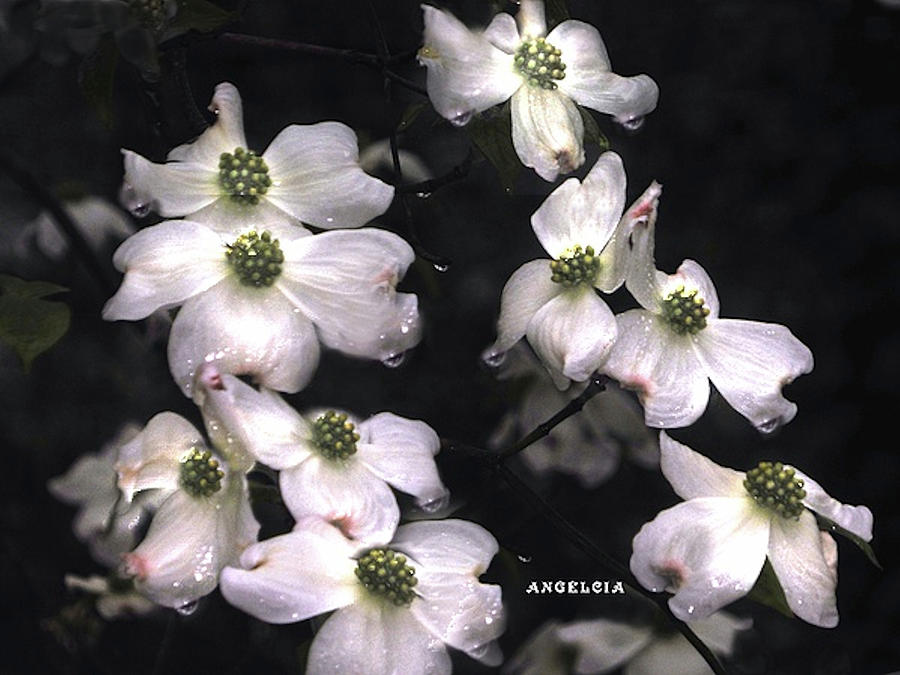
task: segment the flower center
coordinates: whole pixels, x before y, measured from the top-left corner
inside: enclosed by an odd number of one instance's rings
[[[233,244],[226,245],[226,258],[238,275],[242,284],[256,286],[271,286],[281,272],[281,265],[284,261],[284,256],[280,248],[278,239],[273,239],[269,231],[264,231],[260,236],[256,231],[252,230],[240,236]]]
[[[566,65],[561,61],[561,51],[546,41],[544,37],[540,37],[523,42],[516,50],[514,58],[515,69],[524,77],[529,85],[549,90],[555,90],[558,86],[554,80],[562,80],[565,76]]]
[[[346,459],[357,452],[356,442],[360,439],[360,435],[356,432],[354,424],[348,420],[347,414],[329,411],[316,419],[313,425],[313,441],[320,453],[328,459]]]
[[[663,317],[673,331],[680,335],[689,334],[695,334],[707,326],[706,318],[710,312],[703,298],[697,296],[698,290],[686,291],[684,286],[679,286],[662,301],[662,311]]]
[[[806,497],[806,492],[803,488],[803,480],[795,476],[795,471],[790,468],[785,468],[781,462],[764,462],[759,463],[757,467],[747,472],[743,485],[756,502],[772,510],[782,517],[798,519],[804,508],[801,500]]]
[[[570,287],[582,284],[592,284],[596,279],[600,269],[600,262],[592,246],[587,246],[583,251],[581,245],[577,245],[567,250],[556,260],[550,261],[551,277],[552,281]]]
[[[194,498],[208,497],[217,492],[221,489],[221,483],[224,473],[219,467],[219,462],[214,458],[209,450],[194,447],[187,457],[181,461],[180,480],[180,486]]]
[[[372,594],[386,599],[396,606],[409,606],[415,597],[414,588],[418,581],[415,575],[415,569],[407,563],[407,558],[403,555],[389,549],[377,548],[369,551],[359,559],[355,573],[361,584]]]
[[[130,5],[131,12],[140,24],[145,28],[153,32],[160,32],[167,18],[166,4],[166,0],[131,0]]]
[[[233,153],[221,153],[219,163],[219,182],[224,192],[230,196],[232,200],[240,203],[255,205],[259,203],[259,197],[265,194],[272,183],[266,162],[253,151],[238,147]]]

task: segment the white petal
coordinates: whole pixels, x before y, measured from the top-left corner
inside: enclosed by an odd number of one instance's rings
[[[484,32],[484,36],[490,43],[509,54],[513,54],[521,42],[521,40],[515,18],[509,14],[505,13],[498,13],[492,20]]]
[[[328,346],[354,356],[382,359],[401,353],[418,343],[421,336],[416,297],[410,294],[397,293],[395,287],[414,258],[414,252],[403,239],[390,232],[371,228],[357,231],[332,231],[297,240],[283,247],[286,261],[281,275],[275,285],[316,325],[321,341]]]
[[[398,528],[390,548],[399,549],[433,572],[443,572],[467,574],[477,576],[484,572],[499,549],[496,539],[484,528],[474,523],[455,519],[436,521],[420,521],[404,525]]]
[[[682,635],[677,633],[664,636],[660,636],[634,657],[623,669],[623,675],[655,675],[662,673],[669,675],[709,675],[713,672],[696,650]],[[697,622],[693,621],[689,624],[693,628]]]
[[[377,476],[396,488],[415,497],[418,505],[427,508],[440,508],[450,495],[440,479],[434,457],[440,449],[440,441],[434,430],[424,422],[406,419],[390,413],[380,413],[361,423],[358,428],[361,438],[358,447],[357,458]]]
[[[789,607],[800,618],[814,625],[829,628],[838,625],[838,614],[835,595],[837,580],[836,571],[832,570],[828,563],[815,519],[811,513],[804,511],[797,520],[773,517],[768,547],[768,556],[774,571],[782,587]]]
[[[292,532],[263,541],[248,547],[240,557],[240,567],[226,567],[221,574],[221,591],[226,600],[234,606],[265,622],[279,624],[297,622],[351,604],[362,588],[354,575],[356,563],[351,557],[353,549],[334,527],[306,521]]]
[[[645,310],[631,310],[616,316],[618,327],[618,337],[602,370],[619,381],[623,387],[636,390],[644,409],[646,424],[651,427],[668,428],[687,426],[696,421],[705,410],[709,394],[708,378],[692,349],[690,337],[677,335],[658,317]]]
[[[383,480],[371,472],[354,457],[346,461],[325,459],[319,456],[312,456],[297,467],[284,470],[279,474],[282,497],[288,509],[294,517],[317,516],[337,526],[346,536],[359,541],[362,545],[373,546],[383,545],[390,541],[399,521],[399,509],[392,491]]]
[[[374,675],[401,675],[407,673],[425,673],[436,675],[450,675],[451,661],[441,641],[433,636],[415,619],[407,608],[391,606],[381,602],[364,600],[356,604],[340,609],[328,619],[316,635],[310,648],[307,664],[307,675],[343,673],[370,673]]]
[[[250,510],[244,476],[232,473],[219,493],[208,499],[197,499],[180,490],[175,491],[164,503],[154,517],[146,537],[133,552],[125,556],[125,571],[134,576],[137,589],[157,603],[169,607],[182,607],[211,592],[217,586],[220,569],[237,560],[238,555],[256,536],[259,524],[244,512]]]
[[[583,247],[592,246],[599,256],[612,236],[624,208],[626,178],[620,157],[611,151],[601,155],[583,182],[573,178],[566,180],[550,194],[531,218],[532,227],[543,247],[554,258],[558,258],[575,245]]]
[[[497,328],[497,340],[487,351],[497,354],[505,353],[525,336],[529,323],[539,309],[562,292],[565,287],[552,281],[549,260],[541,259],[525,263],[514,272],[504,286],[501,296],[501,305]]]
[[[545,15],[544,0],[520,0],[520,9],[516,18],[523,39],[528,38],[534,38],[546,35],[546,22]]]
[[[431,571],[427,567],[416,570],[419,581],[416,587],[417,598],[410,607],[410,611],[430,632],[438,637],[445,643],[468,654],[474,658],[480,659],[490,653],[488,645],[499,637],[505,629],[505,615],[503,610],[500,586],[479,583],[472,575]],[[496,662],[488,665],[500,665]]]
[[[208,386],[203,383],[203,378],[197,378],[198,385],[194,393],[195,400],[201,408],[211,441],[218,447],[227,447],[230,437],[256,459],[278,471],[298,465],[312,454],[311,444],[312,432],[306,420],[273,391],[264,388],[258,391],[232,375],[221,374],[216,385]]]
[[[425,26],[424,43],[418,54],[419,63],[428,68],[426,83],[429,97],[437,112],[444,117],[460,125],[467,123],[473,113],[485,110],[510,98],[521,85],[522,79],[514,70],[512,56],[493,45],[485,35],[470,30],[450,13],[427,5],[422,5]],[[496,37],[493,30],[490,37]]]
[[[580,167],[584,161],[583,138],[584,132],[582,116],[573,102],[559,91],[547,90],[540,87],[524,85],[513,95],[511,109],[513,143],[519,158],[524,165],[534,169],[540,177],[548,181],[554,181],[559,173],[568,173]]]
[[[732,319],[721,319],[710,322],[694,339],[695,351],[713,383],[729,404],[761,430],[770,430],[790,421],[796,413],[797,406],[782,396],[782,387],[813,368],[813,356],[809,349],[784,326],[773,324]]]
[[[194,426],[181,416],[170,412],[162,412],[151,418],[142,432],[120,448],[115,468],[119,475],[118,484],[126,501],[130,502],[137,491],[156,488],[173,489],[178,488],[180,477],[180,463],[194,448],[205,449],[205,443],[201,435]]]
[[[561,59],[566,65],[565,78],[558,82],[559,90],[582,105],[613,116],[621,123],[644,116],[656,108],[659,94],[658,86],[648,75],[622,77],[610,72],[610,63],[601,37],[596,28],[580,21],[570,20],[560,23],[547,37],[547,41],[562,51]]]
[[[560,627],[557,633],[560,641],[578,654],[573,668],[575,673],[598,673],[611,671],[630,661],[639,651],[645,648],[653,637],[653,629],[649,626],[638,626],[605,619],[574,622]]]
[[[194,378],[197,370],[203,363],[214,363],[220,371],[239,375],[252,375],[256,382],[278,391],[297,392],[311,380],[319,361],[319,346],[317,336],[310,320],[298,310],[275,288],[242,286],[233,274],[204,293],[186,302],[173,323],[168,346],[169,365],[173,377],[188,397],[192,395]]]
[[[558,371],[571,380],[584,381],[601,366],[616,339],[617,329],[615,317],[606,304],[595,292],[593,288],[582,288],[560,294],[541,308],[532,319],[528,326],[527,339],[544,364],[552,371]]]
[[[558,621],[551,619],[544,624],[534,633],[527,640],[517,653],[505,663],[502,672],[507,674],[516,673],[523,675],[566,675],[570,670],[567,655],[561,648],[558,632],[560,625]]]
[[[259,232],[269,231],[281,244],[299,237],[310,236],[311,232],[304,227],[303,223],[263,198],[256,206],[234,201],[226,197],[216,201],[190,216],[191,221],[202,223],[220,235],[224,242],[231,243],[241,235],[251,230]]]
[[[124,182],[127,190],[131,191],[138,202],[150,206],[152,210],[164,217],[180,217],[192,215],[220,198],[222,193],[218,180],[217,164],[207,165],[190,162],[172,162],[161,164],[154,163],[129,150],[122,150],[125,171]]]
[[[103,310],[103,318],[107,320],[136,320],[148,316],[157,309],[173,307],[210,288],[230,273],[222,240],[217,234],[203,225],[189,221],[167,221],[138,232],[123,243],[115,252],[113,261],[117,269],[125,273],[125,277],[116,294],[108,300]]]
[[[805,506],[834,522],[840,527],[856,535],[865,541],[871,541],[873,534],[874,516],[867,506],[852,506],[843,504],[826,493],[822,486],[799,470],[795,469],[797,477],[803,479],[806,496],[802,501]]]
[[[685,500],[701,497],[739,497],[747,494],[742,484],[746,474],[716,464],[699,453],[669,437],[665,432],[660,432],[661,470],[678,496]]]
[[[652,183],[637,202],[631,206],[623,216],[623,223],[627,223],[622,233],[623,237],[630,235],[632,249],[627,256],[625,281],[627,289],[644,309],[654,313],[660,313],[660,303],[663,297],[663,287],[669,276],[656,269],[655,258],[655,229],[658,201],[661,190],[657,183]],[[623,245],[625,241],[616,240],[619,245]]]
[[[340,122],[329,121],[311,125],[291,125],[282,130],[269,146],[263,155],[273,182],[264,198],[298,220],[323,228],[360,227],[385,212],[393,199],[393,187],[365,173],[358,164],[358,142],[354,131]]]
[[[704,300],[704,304],[710,311],[708,318],[710,320],[718,318],[720,309],[719,301],[715,287],[710,277],[699,264],[692,260],[684,260],[677,270],[675,274],[667,276],[661,291],[662,297],[666,297],[670,292],[682,287],[689,292],[693,290],[697,290],[697,295]]]
[[[196,162],[217,170],[220,155],[224,152],[233,153],[238,146],[247,150],[247,143],[243,129],[242,102],[238,91],[234,85],[226,82],[217,85],[208,109],[216,113],[218,119],[193,142],[176,147],[168,155],[169,161]]]
[[[709,618],[691,622],[690,627],[695,633],[711,650],[717,654],[729,656],[733,653],[735,642],[739,633],[748,629],[752,626],[753,622],[751,618],[740,618],[723,611],[713,614]]]
[[[769,518],[748,499],[712,497],[693,499],[661,512],[654,520],[644,525],[634,539],[630,570],[644,587],[655,592],[666,590],[676,593],[669,601],[669,606],[675,616],[684,621],[703,618],[748,593],[756,581],[765,559],[769,536]]]

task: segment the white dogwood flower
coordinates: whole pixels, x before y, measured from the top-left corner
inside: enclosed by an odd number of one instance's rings
[[[118,484],[128,502],[145,489],[154,491],[163,498],[144,539],[132,552],[123,556],[123,573],[133,578],[137,590],[158,604],[176,608],[188,606],[216,588],[221,568],[236,561],[243,550],[256,541],[259,525],[251,512],[245,472],[252,466],[252,461],[234,448],[225,456],[215,453],[208,448],[201,435],[187,420],[173,413],[165,412],[153,417],[141,433],[120,449],[116,469],[119,475]]]
[[[129,423],[122,428],[115,439],[104,445],[99,453],[82,455],[64,475],[51,479],[48,483],[48,489],[57,499],[78,506],[79,510],[73,525],[73,529],[77,537],[88,545],[94,558],[105,565],[114,566],[118,564],[122,553],[129,551],[134,547],[137,534],[157,501],[155,495],[145,495],[138,499],[127,503],[121,499],[115,467],[120,447],[134,438],[141,431],[138,425]]]
[[[703,675],[712,671],[693,646],[679,633],[672,629],[664,631],[648,622],[641,624],[626,623],[609,619],[593,619],[562,624],[556,621],[546,623],[504,668],[505,672],[525,675],[600,675],[622,669],[623,675]],[[740,632],[749,628],[752,622],[746,619],[740,619],[725,612],[719,612],[706,619],[690,622],[690,628],[716,655],[729,656],[733,653],[736,640]]]
[[[762,432],[770,432],[793,419],[798,406],[782,397],[782,387],[813,368],[813,355],[807,347],[782,325],[719,317],[719,301],[714,285],[704,269],[693,260],[685,260],[672,276],[656,270],[654,259],[654,213],[645,224],[634,229],[626,286],[642,308],[627,311],[616,316],[619,336],[602,370],[626,387],[636,390],[644,407],[646,424],[659,429],[689,426],[700,417],[707,406],[710,380],[728,403]]]
[[[543,0],[522,0],[517,19],[506,13],[497,14],[485,31],[472,31],[447,11],[423,4],[425,29],[424,45],[418,53],[419,62],[428,67],[427,84],[428,94],[437,112],[457,125],[465,125],[474,114],[511,99],[512,140],[520,160],[546,180],[554,181],[558,174],[571,172],[584,162],[583,122],[576,103],[613,116],[621,123],[634,123],[657,107],[658,87],[648,75],[621,77],[611,72],[609,59],[601,36],[593,26],[576,20],[565,20],[547,34]]]
[[[64,583],[67,589],[84,592],[94,597],[94,606],[99,615],[107,621],[146,615],[157,609],[159,606],[135,590],[133,585],[130,581],[124,580],[115,575],[104,577],[93,575],[86,577],[70,574],[65,574]]]
[[[614,475],[624,457],[647,469],[655,469],[660,462],[656,436],[644,425],[641,409],[629,394],[617,387],[613,387],[590,399],[579,414],[573,415],[553,428],[549,434],[528,446],[520,455],[524,463],[534,472],[540,474],[559,472],[575,476],[586,489],[597,487]],[[522,400],[507,416],[491,439],[490,446],[497,448],[523,437],[565,407],[586,385],[574,386],[565,392],[559,392],[546,371],[521,342],[511,350],[503,364],[499,377],[514,377],[526,380]]]
[[[123,150],[125,169],[123,199],[135,213],[145,213],[151,208],[165,218],[189,217],[194,221],[210,223],[231,233],[248,219],[267,226],[284,222],[306,223],[323,229],[359,227],[385,212],[393,199],[394,188],[364,173],[358,164],[358,148],[356,134],[343,123],[331,121],[310,125],[291,125],[282,130],[260,156],[248,147],[243,126],[241,97],[231,83],[221,83],[216,88],[209,108],[217,114],[217,121],[192,143],[179,146],[170,151],[166,163],[156,164],[129,150]]]
[[[703,618],[750,592],[768,558],[792,612],[805,621],[821,627],[834,627],[838,622],[835,592],[837,581],[837,546],[830,535],[819,530],[813,511],[867,542],[872,539],[873,515],[866,506],[847,506],[830,497],[818,484],[796,469],[777,463],[763,462],[747,473],[721,467],[661,432],[660,437],[662,472],[684,502],[661,512],[654,520],[644,525],[634,539],[630,567],[637,580],[650,591],[675,593],[667,602],[675,616],[685,621]]]
[[[228,602],[263,621],[279,624],[296,622],[336,609],[317,632],[309,651],[307,673],[421,673],[446,674],[452,670],[445,644],[489,665],[497,665],[503,660],[495,641],[506,627],[500,586],[479,583],[478,579],[499,549],[496,540],[481,526],[461,520],[421,521],[401,526],[388,545],[368,550],[345,538],[338,529],[313,516],[299,521],[292,532],[263,541],[245,550],[238,567],[228,567],[222,572],[221,591]]]
[[[540,259],[526,263],[514,272],[503,289],[495,343],[484,354],[485,361],[494,362],[523,337],[527,339],[560,388],[566,388],[569,380],[584,381],[603,364],[617,336],[616,319],[594,288],[609,294],[623,283],[629,230],[650,212],[648,205],[656,199],[658,191],[654,183],[624,215],[626,179],[621,159],[615,152],[605,152],[581,183],[575,178],[568,179],[551,193],[531,218],[532,227],[541,244],[553,260]]]
[[[394,288],[415,256],[404,240],[391,232],[375,229],[332,231],[314,235],[299,227],[284,225],[256,229],[251,220],[238,236],[207,224],[190,221],[166,221],[138,232],[118,247],[113,263],[126,274],[120,289],[105,305],[103,315],[106,320],[137,320],[159,309],[183,305],[173,324],[168,347],[170,370],[186,395],[190,396],[196,370],[202,363],[213,362],[231,373],[253,375],[261,384],[282,391],[294,392],[306,385],[319,363],[319,342],[349,355],[388,361],[418,343],[420,336],[417,298],[414,294],[397,293]]]
[[[296,519],[316,515],[339,527],[346,536],[370,545],[384,544],[391,539],[401,515],[391,486],[415,497],[418,506],[433,511],[446,504],[449,494],[440,479],[434,459],[440,448],[439,437],[426,423],[383,412],[363,421],[333,410],[301,415],[270,390],[258,391],[230,375],[224,374],[216,378],[201,377],[205,384],[198,384],[198,399],[207,418],[217,420],[217,425],[259,461],[279,471],[281,495],[288,509]]]

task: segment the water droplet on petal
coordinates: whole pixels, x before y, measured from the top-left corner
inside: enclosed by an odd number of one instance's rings
[[[132,185],[128,183],[123,183],[119,193],[119,201],[126,209],[136,217],[142,218],[149,214],[152,205],[138,196]]]
[[[764,421],[756,427],[759,432],[763,434],[771,434],[777,430],[782,426],[781,418],[773,418]]]
[[[488,652],[491,646],[491,643],[486,643],[476,647],[472,649],[467,652],[470,656],[476,659],[479,659],[485,656]]]
[[[466,111],[450,119],[451,124],[458,127],[461,127],[467,124],[472,118],[474,114],[474,111]]]
[[[447,263],[435,263],[433,266],[436,271],[442,273],[447,272],[451,266]]]
[[[490,347],[484,351],[481,356],[483,362],[490,368],[497,368],[502,365],[506,358],[507,352],[497,350],[492,347]]]
[[[442,496],[428,502],[421,504],[420,507],[424,512],[432,514],[439,511],[444,508],[449,504],[450,496],[449,492],[445,492]]]
[[[392,354],[382,359],[382,364],[389,368],[396,368],[403,364],[405,360],[406,356],[406,352],[399,352],[401,353]]]
[[[618,124],[622,127],[622,129],[628,133],[635,133],[641,129],[645,122],[645,116],[636,116],[623,120],[616,120]]]
[[[179,606],[175,609],[180,615],[184,616],[188,616],[194,613],[197,609],[199,605],[199,601],[195,600]]]

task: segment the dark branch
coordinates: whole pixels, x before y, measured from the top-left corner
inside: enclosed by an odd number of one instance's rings
[[[398,193],[403,194],[414,194],[429,195],[444,186],[462,179],[468,176],[473,162],[473,155],[470,151],[462,163],[458,165],[442,176],[417,183],[399,186],[396,188]]]

